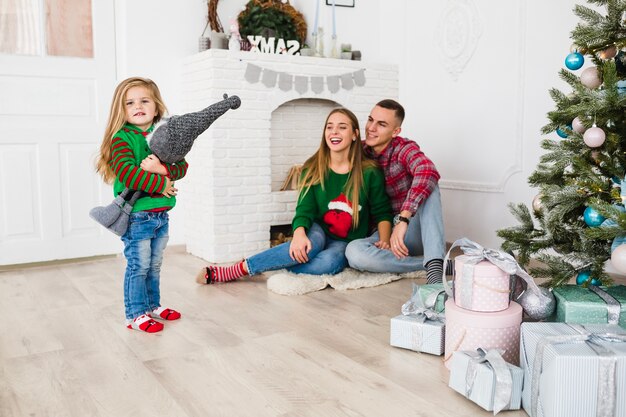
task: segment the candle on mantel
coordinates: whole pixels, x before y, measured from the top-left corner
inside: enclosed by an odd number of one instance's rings
[[[316,35],[318,31],[319,12],[319,6],[320,0],[317,0],[316,3],[316,9],[314,25],[313,30],[313,35]]]
[[[335,38],[336,38],[336,19],[335,15],[336,11],[336,4],[335,0],[333,0],[332,3],[332,37]]]

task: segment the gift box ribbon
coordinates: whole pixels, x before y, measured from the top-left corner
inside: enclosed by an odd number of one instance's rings
[[[509,407],[511,400],[513,385],[512,375],[508,365],[503,358],[501,350],[493,349],[486,351],[479,347],[476,352],[465,352],[470,358],[466,372],[466,383],[465,396],[469,398],[473,389],[476,377],[478,365],[484,363],[493,370],[495,377],[495,385],[493,407],[493,414],[495,415],[499,412]]]
[[[418,323],[423,323],[427,320],[433,320],[445,323],[445,315],[434,310],[437,298],[445,290],[436,291],[430,294],[424,302],[420,296],[419,291],[420,286],[413,283],[413,290],[411,298],[407,302],[403,304],[401,310],[403,315],[415,318]],[[423,339],[422,328],[419,326],[414,326],[411,335],[413,345],[418,347],[418,349],[422,349],[423,345]]]
[[[436,291],[432,293],[427,297],[425,303],[422,299],[419,293],[420,286],[414,283],[413,284],[413,290],[411,298],[407,302],[403,304],[401,310],[403,315],[408,316],[415,317],[420,324],[428,320],[434,320],[442,322],[445,322],[445,315],[442,313],[435,312],[435,307],[438,296],[444,292],[444,290]]]
[[[473,281],[473,272],[474,266],[484,260],[488,261],[495,265],[503,271],[510,275],[516,275],[523,279],[527,285],[527,289],[533,292],[537,296],[541,298],[546,298],[545,303],[549,302],[549,299],[543,294],[535,283],[532,277],[522,269],[512,255],[501,251],[485,248],[467,238],[462,238],[455,241],[450,248],[444,259],[444,265],[447,265],[450,253],[454,247],[460,247],[466,257],[461,276],[459,279],[462,283],[460,296],[460,307],[469,308],[472,304],[474,279]],[[445,268],[442,280],[447,296],[454,298],[452,289],[445,278]],[[506,292],[510,291],[506,288]]]
[[[613,324],[617,325],[619,322],[621,311],[621,303],[616,299],[608,293],[602,289],[598,287],[593,285],[589,285],[588,289],[598,295],[607,305],[607,312],[608,324]]]
[[[568,325],[579,333],[578,334],[546,336],[537,343],[535,354],[531,385],[531,417],[537,417],[539,393],[539,381],[542,370],[544,349],[548,345],[567,343],[586,343],[599,357],[596,417],[614,417],[616,398],[616,386],[615,375],[617,359],[614,352],[598,342],[626,342],[626,335],[610,333],[589,333],[583,326],[572,324]]]

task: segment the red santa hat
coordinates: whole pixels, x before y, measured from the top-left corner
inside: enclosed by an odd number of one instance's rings
[[[353,214],[353,210],[351,205],[344,194],[340,194],[337,198],[329,202],[328,206],[329,210],[338,210],[346,212],[351,215]]]

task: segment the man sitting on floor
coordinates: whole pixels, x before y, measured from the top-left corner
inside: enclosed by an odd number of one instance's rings
[[[367,238],[355,240],[349,243],[346,249],[346,256],[352,268],[363,271],[402,273],[426,269],[428,283],[441,282],[443,274],[443,260],[445,253],[445,242],[441,201],[438,183],[440,176],[431,160],[426,157],[416,142],[398,136],[405,116],[404,108],[395,100],[385,99],[376,104],[370,113],[365,129],[366,137],[363,143],[366,154],[378,162],[385,175],[386,190],[391,200],[394,218],[390,250],[377,247],[378,237],[377,232]]]

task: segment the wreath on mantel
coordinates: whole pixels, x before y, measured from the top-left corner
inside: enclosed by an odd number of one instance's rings
[[[220,0],[209,0],[208,7],[208,21],[211,29],[216,32],[220,33],[223,32],[223,28],[217,14],[217,7]]]
[[[272,36],[278,39],[291,40],[298,40],[302,46],[306,40],[307,28],[303,15],[290,5],[288,0],[250,0],[243,11],[238,16],[239,32],[243,40],[249,35],[259,35],[268,38]]]

